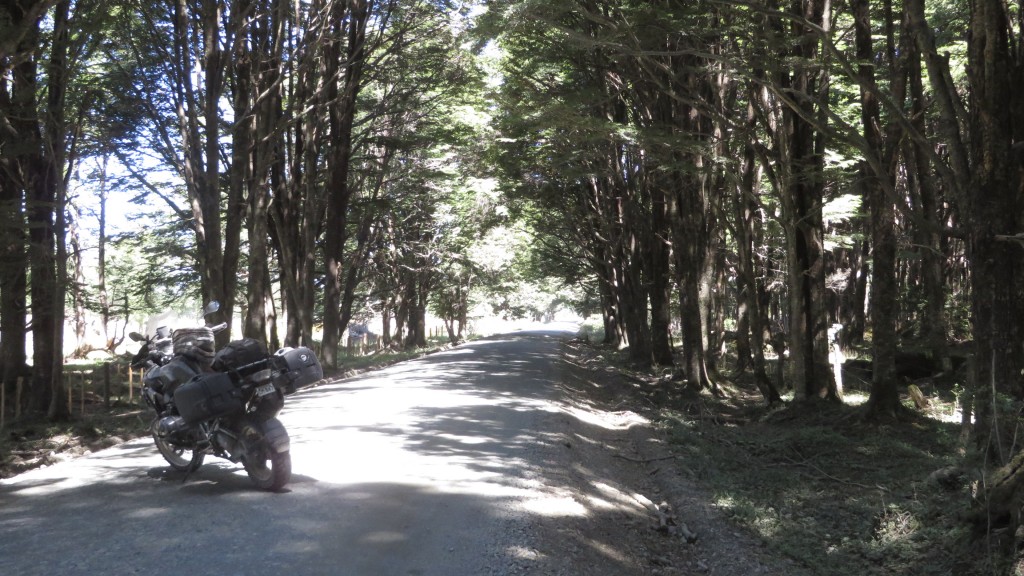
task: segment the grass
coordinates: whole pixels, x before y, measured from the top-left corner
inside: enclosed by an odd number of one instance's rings
[[[427,347],[410,350],[398,350],[388,349],[376,350],[361,354],[349,354],[344,352],[339,356],[340,366],[338,370],[331,371],[331,375],[337,377],[357,374],[365,371],[379,369],[397,363],[442,350],[450,344],[448,338],[435,337],[427,339]],[[325,366],[325,371],[329,370]]]

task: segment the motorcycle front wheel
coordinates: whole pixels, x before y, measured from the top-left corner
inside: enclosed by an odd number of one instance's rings
[[[244,464],[245,469],[251,481],[260,489],[270,491],[279,491],[289,482],[291,474],[291,463],[290,452],[274,453],[264,449],[255,451],[259,452],[246,458]]]
[[[153,421],[151,428],[152,437],[157,448],[160,453],[173,469],[183,472],[191,472],[199,468],[204,461],[205,453],[191,450],[174,445],[170,443],[162,436],[158,434],[157,429],[159,419]]]

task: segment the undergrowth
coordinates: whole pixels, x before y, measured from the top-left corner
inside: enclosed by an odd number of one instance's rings
[[[640,382],[642,393],[657,407],[658,423],[665,431],[685,473],[714,495],[714,504],[741,526],[758,536],[769,550],[792,559],[811,575],[856,575],[974,576],[1009,573],[1006,559],[1000,558],[988,537],[975,533],[964,517],[979,486],[980,468],[971,466],[963,455],[960,423],[949,416],[957,411],[957,395],[932,390],[926,411],[917,410],[908,397],[904,399],[908,417],[884,424],[867,421],[855,398],[866,390],[850,390],[849,404],[822,401],[790,402],[768,409],[752,384],[723,383],[724,397],[691,391],[670,375],[631,371],[620,351],[597,350],[627,378]]]
[[[678,410],[664,410],[662,424],[669,430],[673,445],[689,465],[695,477],[714,491],[716,504],[763,539],[768,546],[792,558],[816,574],[965,574],[964,567],[951,572],[960,562],[958,549],[964,528],[956,513],[970,501],[966,482],[951,489],[928,479],[936,471],[958,464],[957,447],[945,442],[956,434],[941,429],[952,425],[915,417],[911,422],[879,426],[863,424],[856,408],[820,403],[804,406],[788,406],[741,425],[721,425],[709,419],[694,420]]]

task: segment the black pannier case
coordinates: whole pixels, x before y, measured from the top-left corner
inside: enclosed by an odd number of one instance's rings
[[[274,359],[276,366],[280,373],[274,384],[287,395],[306,387],[310,386],[323,379],[323,372],[322,367],[312,350],[305,347],[280,349],[275,355]]]
[[[269,355],[265,347],[257,340],[250,338],[240,339],[229,343],[215,355],[212,368],[219,372],[235,372],[240,376],[244,377],[268,367],[259,361],[268,359]]]
[[[241,391],[235,385],[227,374],[219,373],[208,373],[199,375],[179,387],[174,394],[174,401],[179,413],[185,421],[191,424],[212,418],[244,411],[244,403],[241,397]]]

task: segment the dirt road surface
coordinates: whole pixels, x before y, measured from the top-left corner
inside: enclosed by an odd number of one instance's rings
[[[542,329],[497,336],[290,396],[281,417],[292,438],[293,479],[284,493],[266,493],[253,489],[240,466],[213,457],[188,478],[169,469],[148,440],[138,440],[0,482],[0,573],[23,576],[163,574],[328,576],[485,575],[781,574],[783,569],[756,556],[757,544],[731,529],[671,472],[671,463],[657,457],[665,450],[640,414],[608,405],[615,395],[602,390],[599,375],[590,376],[560,356],[560,341],[573,336],[569,326],[547,325]],[[666,518],[684,523],[700,540],[689,544],[676,527],[664,531]],[[586,399],[595,389],[602,401]],[[672,507],[657,507],[667,497]]]

